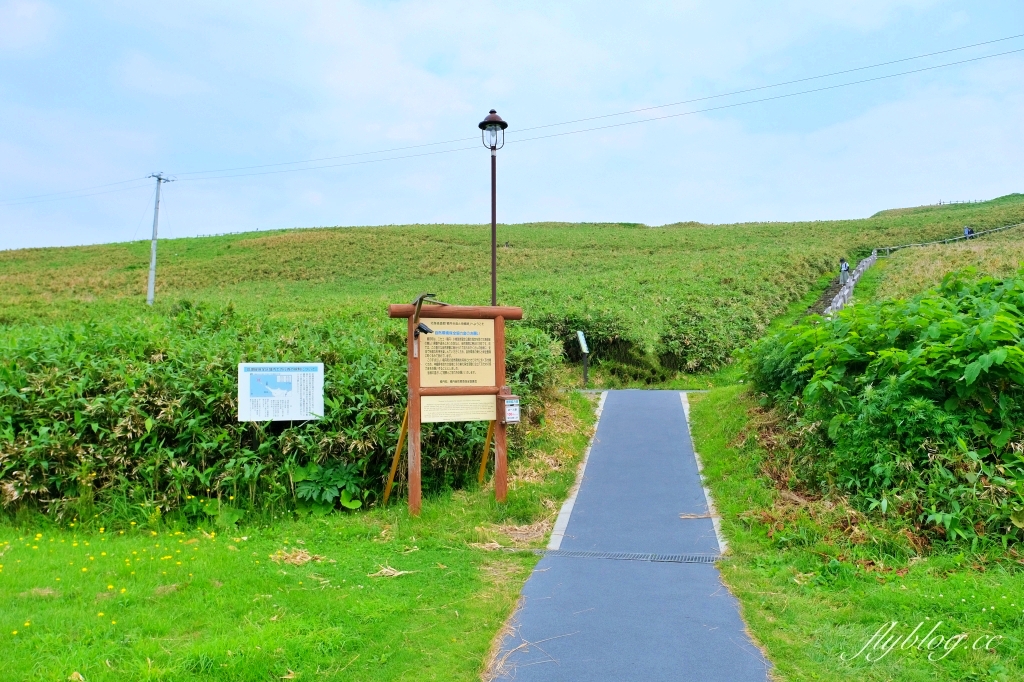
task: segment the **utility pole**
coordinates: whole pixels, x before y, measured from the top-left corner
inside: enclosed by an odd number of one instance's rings
[[[158,227],[159,210],[160,202],[161,184],[172,181],[171,179],[165,178],[162,173],[155,173],[149,176],[156,179],[156,189],[153,226],[151,244],[151,259],[148,278],[147,305],[151,306],[154,304],[155,292]]]

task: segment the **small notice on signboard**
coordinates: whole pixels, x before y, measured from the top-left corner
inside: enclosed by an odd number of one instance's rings
[[[434,333],[421,335],[419,339],[422,346],[422,359],[420,363],[420,387],[495,386],[495,325],[493,319],[454,319],[424,318],[420,320],[431,328]]]
[[[458,396],[425,396],[421,398],[421,423],[465,421],[495,421],[497,410],[497,401],[495,395],[460,395]]]
[[[520,423],[520,402],[518,398],[507,398],[504,400],[505,410],[505,422],[508,424],[516,424]]]
[[[320,363],[239,363],[238,368],[238,421],[302,421],[319,419],[324,413],[324,365]]]

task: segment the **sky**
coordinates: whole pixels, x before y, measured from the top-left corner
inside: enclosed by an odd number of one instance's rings
[[[179,2],[0,0],[0,249],[119,242],[150,237],[156,171],[176,179],[162,188],[161,238],[296,227],[488,222],[490,217],[489,154],[480,142],[477,124],[492,107],[509,123],[506,144],[498,153],[498,221],[505,223],[560,221],[665,223],[858,218],[886,208],[992,198],[1024,189],[1024,51],[801,95],[809,90],[1024,49],[1024,36],[876,68],[862,67],[1024,34],[1024,4],[1018,0],[951,2],[936,0],[778,0],[772,3],[727,0],[510,2],[440,0]],[[763,87],[850,69],[862,70],[778,87]],[[591,117],[597,120],[536,128]]]

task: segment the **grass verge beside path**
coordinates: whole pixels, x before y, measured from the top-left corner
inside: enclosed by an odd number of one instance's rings
[[[742,604],[744,618],[773,663],[777,679],[788,680],[952,681],[1024,679],[1024,569],[1004,555],[935,552],[922,558],[865,518],[848,516],[843,528],[843,508],[776,489],[761,471],[764,455],[748,430],[748,412],[754,403],[744,387],[736,386],[690,395],[693,436],[730,545],[731,558],[720,564],[724,580]],[[881,627],[895,622],[877,648],[861,649]],[[905,637],[920,637],[933,632],[921,648]],[[968,635],[952,647],[950,637]],[[935,646],[929,661],[928,642]]]
[[[222,534],[193,529],[143,529],[78,532],[42,527],[32,529],[0,527],[0,651],[4,652],[3,680],[66,680],[77,671],[86,680],[258,680],[279,679],[353,680],[478,680],[494,637],[515,605],[522,585],[538,558],[530,552],[497,551],[491,543],[526,548],[542,543],[559,503],[568,492],[594,420],[591,400],[573,392],[548,405],[544,421],[527,433],[529,455],[512,464],[508,504],[496,506],[491,488],[425,500],[422,517],[409,518],[402,501],[386,510],[279,521],[268,528],[249,527]],[[390,577],[388,568],[407,573]]]

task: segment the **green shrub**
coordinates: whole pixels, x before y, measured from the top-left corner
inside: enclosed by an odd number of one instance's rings
[[[583,360],[577,337],[578,330],[584,332],[591,355],[591,360],[597,362],[602,360],[629,364],[638,364],[643,362],[643,342],[628,331],[629,325],[623,320],[608,310],[570,310],[556,313],[544,313],[531,320],[528,324],[543,331],[561,344],[565,357],[571,361],[576,362]]]
[[[58,518],[111,511],[122,505],[130,515],[214,515],[223,520],[231,508],[266,509],[304,505],[356,507],[374,500],[383,485],[395,446],[406,400],[405,352],[389,339],[386,327],[371,329],[336,320],[295,322],[238,315],[231,309],[210,309],[183,303],[169,316],[8,328],[0,334],[0,506],[10,511],[32,505]],[[237,362],[277,362],[318,361],[325,363],[325,417],[305,424],[237,422]],[[475,471],[487,425],[474,423],[424,425],[422,440],[424,486],[427,491],[463,485]],[[508,333],[508,383],[529,409],[550,379],[557,356],[544,332],[510,325]]]
[[[749,372],[756,386],[793,415],[792,427],[799,436],[797,474],[804,484],[824,489],[837,489],[865,508],[900,514],[951,540],[995,536],[1005,544],[1024,536],[1024,270],[1016,278],[971,280],[972,272],[947,275],[941,286],[909,300],[851,306],[830,320],[815,317],[756,344],[749,354]]]
[[[767,326],[749,306],[723,303],[712,308],[686,304],[666,317],[658,349],[659,361],[667,368],[692,373],[716,370],[731,361],[734,351],[763,332]]]

